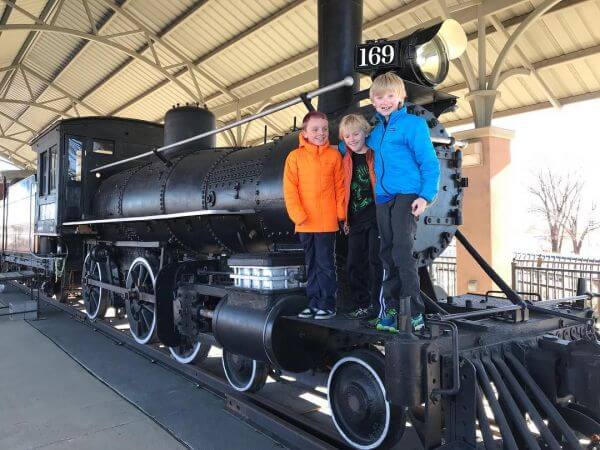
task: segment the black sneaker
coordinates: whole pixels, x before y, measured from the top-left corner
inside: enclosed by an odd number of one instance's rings
[[[348,314],[348,317],[352,319],[365,320],[374,319],[377,315],[377,314],[372,307],[368,307],[366,308],[359,308],[352,312]]]
[[[298,314],[297,317],[302,318],[312,318],[314,317],[317,310],[312,308],[306,308]]]
[[[329,319],[335,316],[336,314],[335,310],[318,310],[314,315],[314,319]]]
[[[357,309],[347,314],[347,317],[351,319],[363,319],[365,316],[366,312],[366,308],[357,308]]]

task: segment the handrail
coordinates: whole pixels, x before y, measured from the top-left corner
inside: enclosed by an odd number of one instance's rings
[[[151,151],[110,163],[104,165],[90,170],[91,173],[98,172],[105,169],[116,166],[152,155],[163,152],[174,147],[193,142],[228,130],[279,111],[302,102],[306,99],[310,100],[323,94],[344,87],[348,87],[354,85],[354,79],[348,75],[342,80],[306,93],[282,103],[266,109],[258,113],[249,116],[216,129],[179,141],[170,144]]]
[[[459,347],[458,328],[456,324],[452,322],[448,322],[446,318],[444,317],[440,319],[428,319],[428,324],[438,326],[441,328],[449,329],[452,335],[452,367],[453,379],[452,386],[446,389],[440,388],[436,388],[432,390],[431,395],[439,398],[439,396],[451,396],[459,393],[461,387],[460,370]]]
[[[266,109],[258,113],[249,116],[216,129],[208,131],[192,137],[163,146],[141,154],[106,164],[90,170],[90,173],[93,173],[152,155],[157,156],[162,159],[160,153],[172,148],[199,140],[203,138],[223,132],[295,105],[306,101],[339,88],[352,86],[354,82],[353,78],[349,76],[337,82],[309,92],[303,93],[296,97]],[[455,140],[453,137],[431,136],[432,144],[449,145],[462,149],[468,147],[468,142]]]

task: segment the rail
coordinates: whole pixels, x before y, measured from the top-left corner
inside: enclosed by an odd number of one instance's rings
[[[577,287],[578,279],[582,278],[587,281],[589,292],[600,292],[600,259],[537,254],[519,253],[514,256],[512,263],[512,287],[519,291],[535,292],[543,298],[559,298],[577,295]]]
[[[351,87],[354,83],[354,79],[348,76],[337,82],[300,95],[294,98],[239,120],[233,122],[222,127],[161,147],[155,150],[143,153],[132,157],[106,164],[91,170],[92,173],[116,166],[152,155],[161,153],[169,149],[185,144],[191,143],[206,137],[220,133],[263,117],[319,96],[321,95],[343,87]]]
[[[600,292],[600,259],[529,253],[515,253],[512,262],[512,288],[520,293],[525,298],[536,302],[542,299],[555,299],[566,298],[577,294],[577,281],[580,277],[586,280],[590,292]],[[449,295],[457,295],[456,280],[456,256],[442,256],[435,259],[429,268],[429,272],[435,285],[439,286]]]
[[[434,261],[429,267],[429,273],[435,285],[439,286],[445,291],[447,295],[453,296],[457,295],[456,284],[456,257],[452,256],[440,256],[434,260]]]
[[[347,76],[342,80],[303,94],[254,114],[228,124],[222,127],[199,134],[141,154],[106,164],[90,170],[91,174],[97,172],[149,156],[155,155],[162,159],[162,152],[181,145],[188,144],[209,136],[215,135],[269,115],[300,103],[306,102],[321,95],[343,87],[351,87],[354,83],[352,76]],[[468,143],[461,141],[457,141],[452,137],[431,137],[433,144],[454,145],[460,148],[466,147]]]
[[[105,320],[90,321],[76,302],[61,303],[55,299],[46,296],[38,290],[39,300],[66,313],[83,324],[113,340],[118,345],[123,345],[142,357],[146,358],[154,364],[159,364],[166,369],[180,374],[200,388],[204,388],[223,399],[228,410],[267,434],[276,436],[286,447],[319,450],[332,450],[343,447],[341,438],[329,430],[319,429],[320,424],[260,394],[240,394],[232,389],[225,378],[202,367],[191,364],[181,364],[174,359],[161,346],[139,344],[127,333]],[[13,284],[20,291],[28,293],[33,292],[23,285]]]

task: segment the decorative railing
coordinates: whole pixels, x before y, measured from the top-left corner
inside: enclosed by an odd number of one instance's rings
[[[434,284],[440,286],[449,295],[453,296],[457,294],[456,289],[456,256],[441,256],[437,258],[429,268],[429,272]]]
[[[600,292],[600,259],[589,258],[572,256],[573,257],[547,254],[515,253],[512,262],[512,277],[511,284],[514,289],[520,292],[529,292],[538,294],[544,299],[551,299],[571,296],[576,294],[578,278],[584,278],[587,282],[590,292]],[[430,274],[435,284],[441,287],[450,295],[456,295],[456,266],[456,256],[439,256],[429,268]]]
[[[584,278],[587,282],[589,290],[593,292],[600,292],[600,259],[541,254],[516,253],[512,262],[512,287],[517,291],[538,293],[543,299],[565,297],[575,295],[579,278]]]

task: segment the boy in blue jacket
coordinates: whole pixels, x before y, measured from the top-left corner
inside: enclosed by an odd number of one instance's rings
[[[425,310],[421,294],[416,260],[412,254],[417,225],[417,219],[437,195],[440,173],[439,162],[430,138],[428,126],[423,118],[408,113],[404,104],[406,93],[402,79],[391,71],[377,77],[370,88],[370,97],[376,112],[376,123],[367,140],[367,145],[374,150],[376,183],[375,188],[376,213],[381,242],[380,256],[384,270],[384,277],[380,299],[381,307],[377,329],[398,332],[398,307],[409,299],[412,330],[418,332],[424,325],[423,314]]]

